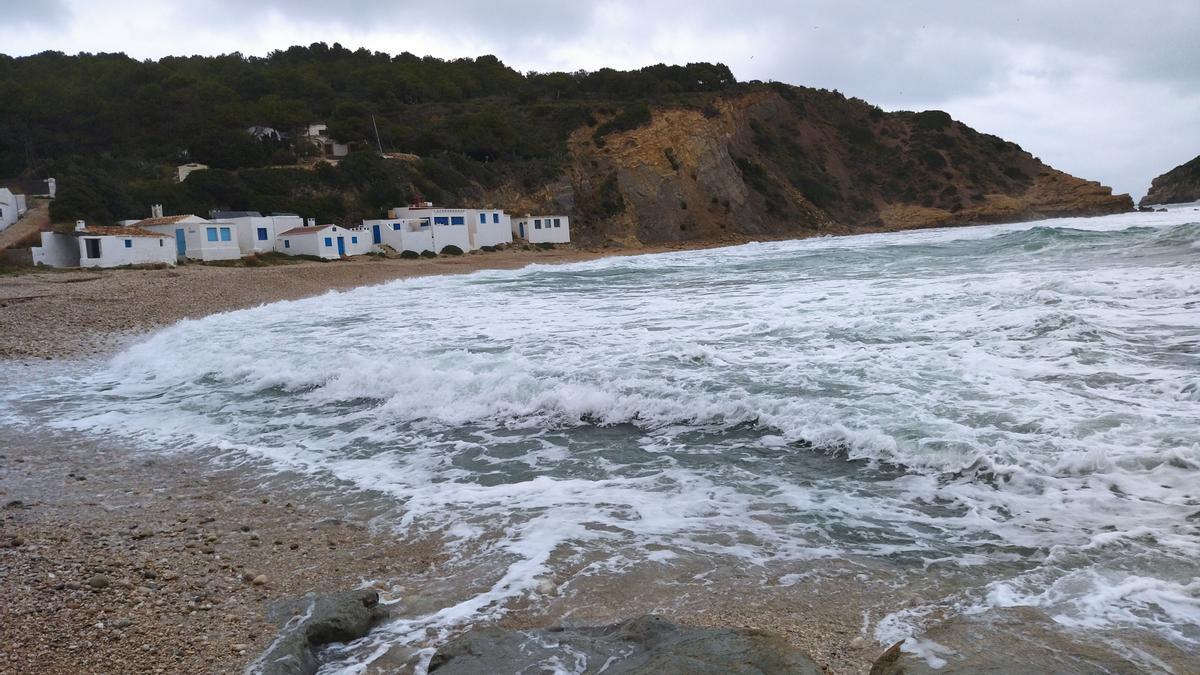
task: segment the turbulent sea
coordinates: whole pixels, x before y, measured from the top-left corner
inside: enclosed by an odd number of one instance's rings
[[[551,581],[560,594],[594,580],[687,572],[696,585],[721,584],[719,570],[746,570],[759,584],[802,585],[807,570],[851,560],[871,579],[926,579],[921,602],[864,613],[863,633],[882,644],[919,634],[931,611],[972,613],[995,607],[1034,605],[1067,628],[1148,630],[1189,651],[1200,650],[1200,213],[1189,207],[1169,212],[795,241],[408,280],[181,322],[108,359],[42,381],[5,384],[4,415],[69,433],[124,438],[143,452],[196,452],[305,474],[343,490],[367,491],[395,504],[395,536],[435,538],[472,580],[453,601],[390,623],[363,654],[385,642],[418,644],[431,631],[497,618]]]

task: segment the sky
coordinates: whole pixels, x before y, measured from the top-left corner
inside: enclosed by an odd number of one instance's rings
[[[740,80],[761,79],[834,89],[891,110],[941,109],[974,128],[1014,141],[1054,167],[1141,197],[1154,177],[1200,154],[1200,0],[1006,0],[1002,2],[958,0],[741,0],[733,3],[704,0],[511,0],[320,0],[158,0],[151,2],[108,0],[0,0],[0,53],[18,56],[53,50],[68,52],[123,52],[140,60],[171,55],[238,53],[253,55],[319,41],[388,52],[455,58],[492,54],[521,71],[633,68],[656,63],[724,62]]]

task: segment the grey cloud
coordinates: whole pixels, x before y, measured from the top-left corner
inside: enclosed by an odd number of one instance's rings
[[[0,20],[12,26],[27,27],[58,27],[68,24],[70,17],[70,12],[63,0],[0,0]],[[4,48],[0,46],[0,54]]]

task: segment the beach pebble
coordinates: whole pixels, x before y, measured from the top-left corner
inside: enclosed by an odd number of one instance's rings
[[[261,586],[266,584],[268,580],[267,575],[259,575],[254,578],[252,582],[254,585]]]
[[[858,650],[864,649],[867,645],[866,640],[860,636],[861,637],[857,637],[850,641],[849,647],[853,649]]]
[[[166,581],[170,581],[178,579],[179,577],[178,573],[169,570],[162,573],[162,579]]]
[[[132,624],[131,620],[127,618],[122,617],[115,620],[111,624],[114,629],[124,629]]]
[[[240,643],[236,643],[231,645],[231,650],[239,653],[247,651],[249,648],[249,644]]]
[[[17,535],[12,538],[11,543],[12,547],[20,547],[25,543],[25,539],[21,536]]]
[[[543,577],[536,579],[537,583],[536,588],[537,592],[543,594],[550,594],[556,591],[557,587],[552,580]]]
[[[111,582],[107,576],[100,574],[91,577],[88,581],[88,585],[95,589],[100,589],[107,588]]]

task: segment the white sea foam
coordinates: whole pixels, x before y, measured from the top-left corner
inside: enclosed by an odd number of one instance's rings
[[[1200,645],[1200,425],[1200,265],[1193,246],[1200,236],[1194,213],[1178,212],[784,242],[404,281],[188,321],[159,332],[90,372],[6,387],[7,419],[39,419],[76,432],[133,436],[150,448],[220,448],[227,458],[257,457],[388,494],[404,507],[397,531],[440,533],[458,555],[487,553],[497,561],[488,590],[430,616],[404,619],[389,630],[393,640],[423,639],[425,629],[492,617],[568,559],[606,560],[589,570],[671,563],[673,554],[727,556],[753,563],[857,555],[932,567],[1000,567],[1010,571],[953,600],[960,608],[1033,603],[1065,623],[1082,626],[1141,624],[1184,644]],[[879,639],[906,637],[919,629],[921,613],[886,616],[874,632]]]

